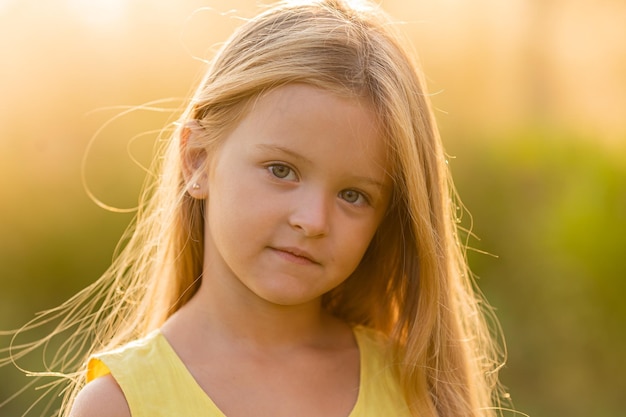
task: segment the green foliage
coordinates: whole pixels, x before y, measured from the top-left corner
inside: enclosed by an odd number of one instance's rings
[[[474,220],[474,232],[481,240],[470,240],[470,246],[494,254],[496,258],[469,251],[470,262],[487,297],[496,308],[507,338],[509,353],[508,367],[503,371],[503,381],[509,388],[517,408],[532,415],[575,416],[601,415],[622,416],[623,408],[619,399],[623,393],[622,376],[626,370],[622,356],[626,346],[626,308],[621,299],[626,293],[626,265],[623,261],[626,254],[626,152],[622,149],[606,149],[590,141],[568,136],[533,132],[499,140],[482,140],[460,145],[459,158],[452,162],[458,189]]]

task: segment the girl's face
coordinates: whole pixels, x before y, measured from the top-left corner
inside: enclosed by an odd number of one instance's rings
[[[294,84],[275,89],[257,99],[252,105],[249,112],[228,136],[212,157],[207,176],[205,259],[204,283],[275,304],[289,306],[319,301],[322,295],[340,284],[355,270],[379,225],[389,202],[391,186],[387,173],[386,152],[373,109],[367,101],[343,98],[307,85]]]

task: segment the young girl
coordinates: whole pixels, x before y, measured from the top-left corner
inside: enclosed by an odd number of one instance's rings
[[[498,361],[478,295],[474,290],[457,233],[454,198],[445,158],[423,83],[414,63],[386,17],[372,5],[351,6],[341,0],[322,0],[280,4],[244,24],[219,51],[158,161],[160,175],[147,190],[130,239],[110,269],[88,292],[93,312],[77,307],[86,297],[85,293],[64,307],[70,322],[79,320],[93,344],[85,365],[86,382],[77,376],[67,396],[65,413],[72,417],[171,416],[337,416],[458,417],[495,415],[498,407],[497,380]]]

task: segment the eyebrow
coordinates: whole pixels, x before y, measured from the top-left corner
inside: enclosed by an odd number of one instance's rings
[[[381,191],[386,189],[389,188],[387,185],[382,182],[369,177],[357,176],[353,178],[360,182],[366,183],[376,187],[380,189]]]
[[[300,161],[309,165],[312,165],[312,161],[299,153],[291,149],[279,145],[269,144],[257,144],[256,148],[262,151],[277,152],[283,153],[292,157]],[[352,178],[356,181],[369,184],[379,188],[380,190],[384,190],[389,187],[383,182],[370,177],[362,176],[355,176]]]
[[[278,152],[286,154],[298,160],[307,164],[311,165],[313,163],[309,159],[302,155],[288,148],[279,145],[269,144],[259,144],[255,146],[261,151]]]

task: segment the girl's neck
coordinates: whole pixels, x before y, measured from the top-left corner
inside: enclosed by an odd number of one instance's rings
[[[219,340],[233,347],[280,351],[301,347],[329,347],[338,341],[345,341],[350,329],[346,324],[327,313],[321,306],[321,300],[317,299],[304,304],[293,306],[286,306],[274,304],[255,297],[246,297],[245,290],[238,289],[231,291],[214,288],[215,284],[204,282],[195,296],[178,312],[171,319],[172,324],[179,323],[180,327],[194,333],[194,337],[199,337],[206,340]]]

